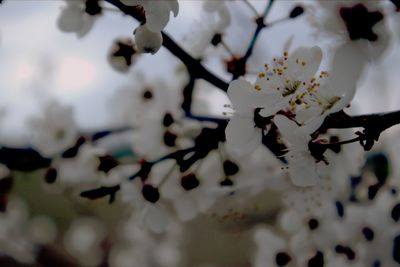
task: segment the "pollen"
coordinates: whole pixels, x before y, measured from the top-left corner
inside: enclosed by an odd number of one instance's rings
[[[260,72],[258,75],[259,78],[263,78],[267,75],[263,72]]]
[[[262,89],[260,85],[256,84],[254,87],[255,90],[260,91],[262,90],[260,89]]]

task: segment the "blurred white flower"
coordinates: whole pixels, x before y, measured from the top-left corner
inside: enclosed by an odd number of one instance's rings
[[[87,3],[85,3],[85,0],[65,0],[66,6],[62,8],[61,14],[58,18],[57,23],[59,29],[64,32],[71,33],[76,33],[78,37],[82,37],[86,35],[91,29],[97,17],[96,14],[89,14],[87,11]]]
[[[70,226],[64,237],[64,243],[65,249],[83,265],[89,267],[94,266],[98,266],[102,259],[103,255],[101,246],[100,242],[101,243],[105,237],[106,234],[104,225],[99,221],[93,218],[87,217],[80,217],[73,222]]]
[[[310,12],[305,12],[309,14],[311,23],[316,29],[325,33],[323,37],[331,36],[342,42],[352,42],[357,45],[360,50],[363,51],[365,56],[372,59],[379,59],[389,46],[390,34],[387,24],[386,14],[384,12],[384,2],[380,1],[351,0],[349,1],[325,1],[321,0],[314,2],[315,6],[312,6]]]
[[[38,247],[41,245],[47,244],[55,239],[57,231],[53,222],[47,217],[40,215],[37,216],[32,219],[29,218],[29,211],[25,202],[20,199],[15,197],[11,197],[8,202],[7,210],[0,213],[0,254],[8,256],[23,264],[33,264],[35,261]]]
[[[80,146],[78,153],[75,157],[71,158],[64,158],[54,161],[53,166],[57,171],[57,182],[65,186],[85,186],[96,184],[100,182],[103,177],[104,179],[105,173],[98,172],[98,167],[100,163],[99,157],[105,154],[103,150],[88,144]]]
[[[119,38],[114,41],[112,46],[108,54],[108,61],[113,68],[118,71],[126,73],[135,62],[138,56],[136,45],[131,38]]]
[[[33,146],[42,154],[45,156],[55,156],[68,148],[73,146],[78,136],[78,129],[73,117],[73,111],[71,107],[63,105],[55,101],[51,101],[45,106],[42,115],[39,117],[34,117],[29,120],[29,124],[32,130],[32,137],[31,141]]]

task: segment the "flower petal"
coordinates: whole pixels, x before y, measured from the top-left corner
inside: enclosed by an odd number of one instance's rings
[[[252,118],[242,117],[236,115],[231,118],[225,132],[226,136],[227,146],[235,152],[239,154],[243,154],[248,153],[256,149],[258,145],[261,145],[261,130],[254,127],[254,123]]]
[[[263,98],[261,93],[257,91],[251,83],[241,78],[233,81],[230,84],[227,92],[228,96],[232,103],[235,110],[239,112],[252,112],[255,108],[264,106]]]
[[[303,153],[293,153],[292,155],[288,154],[289,169],[290,177],[294,185],[304,187],[313,186],[317,184],[319,180],[319,177],[316,171],[316,165],[315,161],[311,156],[305,152]]]
[[[319,68],[322,58],[322,52],[321,47],[315,46],[310,48],[308,47],[300,47],[294,51],[292,55],[289,55],[288,63],[287,75],[294,80],[306,82],[310,80],[315,74]]]

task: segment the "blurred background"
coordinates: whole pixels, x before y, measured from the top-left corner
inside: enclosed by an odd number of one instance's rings
[[[156,55],[143,54],[127,72],[118,72],[111,66],[108,59],[113,42],[118,38],[133,38],[133,30],[138,26],[137,22],[107,3],[103,4],[104,9],[88,34],[82,37],[60,31],[57,21],[66,1],[24,0],[4,0],[0,7],[0,142],[2,146],[24,147],[29,145],[32,137],[29,120],[41,113],[46,103],[52,99],[72,107],[75,120],[81,132],[94,132],[115,127],[115,96],[125,88],[136,85],[138,75],[148,81],[160,80],[165,84],[182,89],[187,76],[180,62],[162,47]],[[0,257],[0,266],[8,267],[17,266],[107,266],[108,262],[117,267],[176,266],[182,249],[177,241],[153,236],[149,239],[139,231],[129,228],[129,223],[136,223],[138,219],[128,216],[130,208],[118,202],[109,205],[107,199],[92,201],[75,197],[75,191],[60,194],[60,190],[43,181],[44,170],[28,174],[16,172],[14,179],[13,193],[10,197],[10,208],[16,213],[0,218],[0,243],[8,242],[1,230],[15,232],[14,236],[20,246],[25,248],[30,246],[24,237],[44,245],[40,249],[41,263],[33,263],[29,255],[17,247],[12,250],[17,261],[8,256]],[[358,114],[396,110],[400,108],[400,64],[400,56],[397,40],[393,40],[391,46],[380,60],[372,63],[363,77],[351,108],[351,114]],[[327,55],[332,47],[326,39],[314,37],[319,34],[310,24],[306,15],[292,20],[280,22],[264,31],[257,42],[254,55],[248,63],[250,72],[256,73],[275,56],[281,54],[285,46],[320,45]],[[213,260],[222,262],[221,266],[248,266],[238,259],[224,262],[224,244],[238,241],[236,250],[229,250],[230,255],[251,253],[251,244],[238,242],[243,232],[227,233],[213,229],[204,230],[208,224],[200,219],[183,226],[174,226],[169,234],[173,235],[175,230],[184,245],[193,249],[196,240],[204,244],[222,241],[211,256],[200,249],[195,253],[189,249],[184,252],[191,253],[197,266],[208,267]],[[179,0],[180,10],[177,18],[171,18],[165,31],[189,52],[207,22],[202,11],[202,1]],[[253,11],[242,1],[228,1],[233,23],[226,30],[225,40],[234,54],[243,54],[255,27]],[[195,92],[193,106],[194,112],[221,117],[229,100],[225,94],[205,82],[200,82]],[[223,48],[211,48],[207,53],[206,66],[224,80],[229,81],[231,76],[225,71],[224,61],[230,56]],[[266,22],[278,21],[286,17],[295,5],[307,5],[307,1],[277,1]],[[393,146],[391,142],[398,137],[400,127],[395,127],[383,135],[375,150],[380,151],[391,147],[391,153],[397,154],[399,146]],[[136,256],[143,249],[150,250],[155,243],[163,243],[152,251],[154,258],[150,263],[140,262]],[[111,239],[129,234],[128,241],[121,242],[118,252],[106,253],[111,251]],[[259,13],[263,10],[266,1],[248,1]],[[395,172],[400,165],[397,158],[392,158],[392,167]],[[399,31],[394,22],[389,22],[395,38],[400,38],[394,31]],[[139,243],[143,244],[140,249],[130,249]],[[263,207],[270,212],[272,207]],[[203,262],[202,257],[210,260]]]

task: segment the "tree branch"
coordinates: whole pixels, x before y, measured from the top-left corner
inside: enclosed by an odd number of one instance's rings
[[[228,83],[222,80],[208,70],[196,59],[191,56],[178,45],[169,35],[162,31],[163,42],[163,46],[168,50],[175,56],[180,59],[187,68],[190,74],[196,79],[204,79],[218,88],[226,92],[229,85]],[[123,13],[128,15],[134,18],[140,22],[142,22],[146,19],[138,12],[138,9],[123,5],[119,0],[104,0],[120,9]]]

